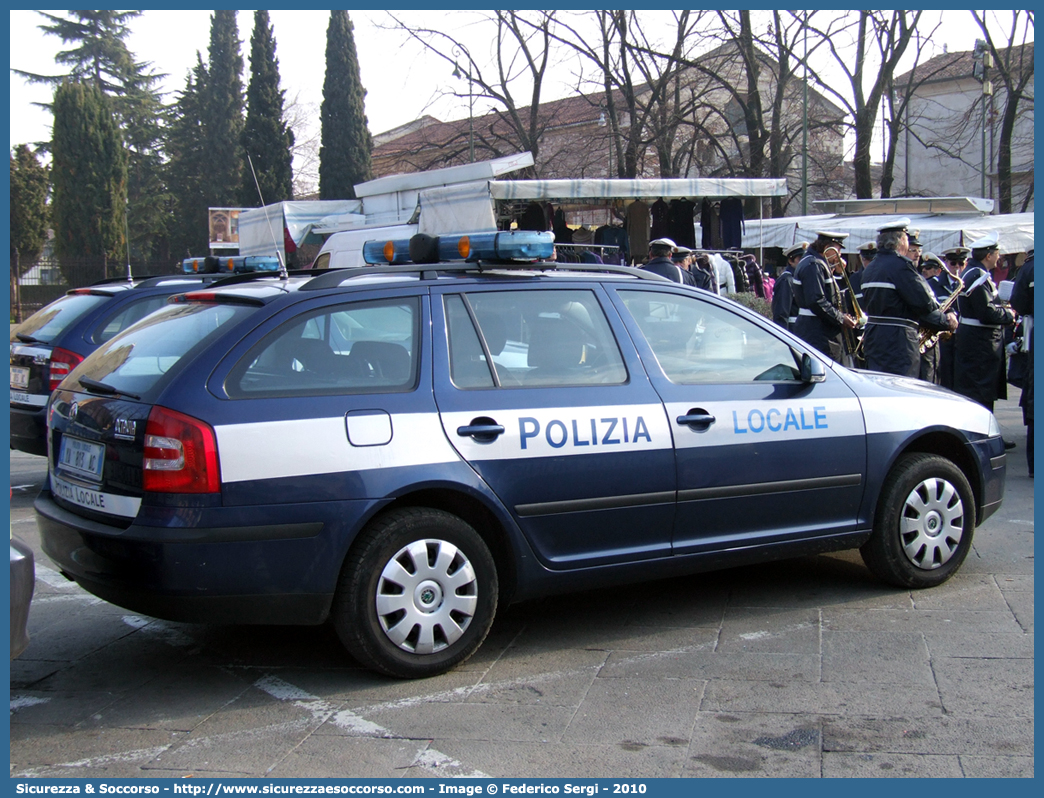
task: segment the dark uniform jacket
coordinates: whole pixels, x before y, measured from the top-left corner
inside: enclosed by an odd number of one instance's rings
[[[671,258],[667,257],[657,257],[648,261],[642,268],[665,277],[669,280],[691,286],[696,284],[690,272],[675,264]]]
[[[1019,270],[1016,277],[1010,302],[1013,308],[1024,317],[1033,317],[1033,277],[1034,265],[1033,256],[1030,255]],[[1023,409],[1024,424],[1033,425],[1033,335],[1031,326],[1025,345],[1029,354],[1027,371],[1020,400],[1020,405]],[[1032,461],[1029,468],[1032,472]],[[1032,428],[1029,436],[1032,438]]]
[[[691,278],[693,286],[714,293],[715,291],[715,281],[709,273],[695,266],[690,271],[686,272],[686,276]]]
[[[988,270],[978,261],[971,259],[962,275],[964,286],[958,300],[960,323],[956,335],[954,390],[990,408],[997,398],[1006,398],[1006,375],[1004,369],[1003,326],[1014,324],[1013,312],[1002,305]]]
[[[798,307],[798,318],[791,330],[819,351],[836,360],[841,359],[841,332],[843,325],[839,291],[829,266],[818,252],[810,251],[795,267],[793,282],[794,294]]]
[[[920,375],[919,328],[924,326],[934,330],[948,330],[946,317],[939,309],[939,304],[924,278],[916,270],[911,260],[890,250],[879,251],[871,263],[862,271],[861,290],[864,301],[862,306],[868,318],[863,337],[863,349],[869,369],[914,378]]]
[[[798,307],[794,295],[794,268],[788,264],[782,273],[777,277],[774,287],[772,302],[772,309],[773,321],[785,329],[793,330],[798,314]]]
[[[954,389],[955,342],[953,337],[945,337],[935,346],[938,350],[937,382],[945,388]],[[947,300],[958,287],[957,279],[944,268],[940,274],[928,280],[929,285],[941,304]],[[955,302],[950,308],[950,312],[958,313],[958,308]]]

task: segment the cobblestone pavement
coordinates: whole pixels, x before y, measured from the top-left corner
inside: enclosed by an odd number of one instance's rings
[[[412,682],[384,679],[361,669],[343,652],[330,628],[191,626],[142,617],[95,599],[61,577],[40,553],[31,504],[46,472],[44,459],[11,452],[12,531],[38,551],[37,586],[30,619],[31,647],[11,665],[11,776],[30,777],[300,776],[415,777],[485,776],[544,777],[911,776],[980,777],[1033,776],[1033,493],[1025,462],[1025,432],[1015,396],[998,404],[997,417],[1018,448],[1009,453],[1007,495],[1002,509],[978,530],[973,551],[959,575],[940,588],[915,593],[883,586],[871,577],[855,552],[819,556],[543,600],[503,610],[481,651],[462,668],[438,678]]]

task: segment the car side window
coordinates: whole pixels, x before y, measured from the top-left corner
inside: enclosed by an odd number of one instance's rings
[[[451,379],[458,388],[557,387],[625,383],[627,373],[620,350],[595,294],[588,290],[549,290],[477,292],[447,296],[445,300]]]
[[[128,303],[116,313],[105,318],[95,329],[92,335],[93,342],[99,344],[105,343],[119,333],[149,314],[165,306],[168,298],[165,294],[145,298]]]
[[[416,384],[419,346],[419,305],[416,298],[346,304],[311,312],[293,319],[266,336],[232,369],[226,382],[226,391],[233,398],[402,392],[413,390]]]
[[[666,377],[675,384],[743,383],[757,381],[788,381],[800,379],[798,355],[786,342],[737,314],[697,297],[664,292],[623,290],[619,293],[627,309],[636,321]]]

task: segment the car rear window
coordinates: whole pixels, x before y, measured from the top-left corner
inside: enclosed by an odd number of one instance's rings
[[[211,303],[186,303],[171,305],[147,317],[101,347],[76,368],[69,379],[74,381],[84,377],[103,383],[121,393],[145,397],[166,376],[173,373],[182,362],[187,362],[232,323],[254,312],[258,308],[247,305]]]
[[[92,337],[93,342],[99,344],[104,343],[149,314],[165,306],[169,296],[165,294],[136,299],[123,305],[113,312],[107,314],[95,328]]]
[[[93,309],[110,300],[112,296],[100,294],[73,294],[64,296],[42,308],[12,330],[10,341],[24,340],[18,335],[30,337],[40,342],[49,343]]]

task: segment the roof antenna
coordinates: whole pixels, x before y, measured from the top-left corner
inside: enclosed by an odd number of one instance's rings
[[[126,275],[128,283],[133,283],[131,264],[129,233],[128,210],[127,204],[125,201],[125,235],[127,254]]]
[[[251,157],[247,153],[247,158],[263,209],[265,210],[265,216],[273,241],[273,246],[277,260],[279,264],[279,279],[284,280],[288,280],[288,274],[280,248],[278,245],[267,207],[264,200],[253,164]]]

